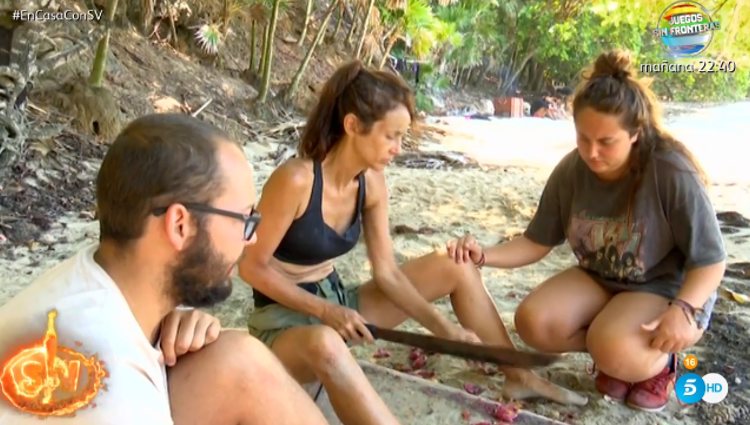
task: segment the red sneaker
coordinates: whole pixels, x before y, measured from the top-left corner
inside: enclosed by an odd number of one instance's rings
[[[622,401],[625,400],[627,395],[631,388],[632,384],[607,375],[600,371],[596,374],[595,382],[595,386],[598,392],[611,398],[618,401]]]
[[[675,384],[676,356],[673,356],[670,364],[666,367],[657,375],[647,380],[634,384],[630,392],[627,397],[626,403],[633,408],[645,411],[656,412],[663,410],[667,404],[670,396]]]

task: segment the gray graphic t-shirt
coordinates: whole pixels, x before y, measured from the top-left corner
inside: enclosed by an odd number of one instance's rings
[[[645,170],[633,202],[629,202],[634,177],[630,175],[615,182],[605,182],[598,179],[574,149],[557,165],[546,184],[537,210],[524,235],[531,240],[547,246],[557,246],[567,239],[581,267],[587,271],[598,281],[613,290],[641,290],[655,293],[671,298],[675,297],[684,279],[685,270],[717,263],[725,259],[726,255],[718,221],[705,189],[690,163],[678,152],[655,152],[650,163]]]

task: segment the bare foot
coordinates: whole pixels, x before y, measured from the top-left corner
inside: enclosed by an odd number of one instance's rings
[[[517,400],[532,398],[543,398],[551,400],[564,405],[584,405],[588,403],[588,398],[573,391],[560,386],[542,378],[530,370],[524,369],[503,369],[506,378],[502,393],[505,398],[509,398]]]

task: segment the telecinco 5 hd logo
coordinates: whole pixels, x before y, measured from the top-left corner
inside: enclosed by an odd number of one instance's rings
[[[727,380],[721,375],[717,373],[709,373],[703,376],[693,373],[688,373],[680,376],[675,385],[675,392],[678,399],[685,404],[691,404],[696,403],[702,400],[709,403],[718,403],[724,400],[729,392]],[[697,358],[691,354],[686,357],[683,363],[687,369],[692,370],[696,368],[698,363]]]

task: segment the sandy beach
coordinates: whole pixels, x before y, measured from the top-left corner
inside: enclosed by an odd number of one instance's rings
[[[460,151],[480,161],[480,166],[446,170],[427,170],[392,166],[387,171],[391,199],[390,220],[398,260],[403,261],[443,248],[447,240],[471,232],[486,246],[521,233],[532,216],[547,176],[556,162],[576,145],[572,122],[529,118],[484,121],[455,117],[428,118],[428,124],[447,131],[440,143],[427,143],[423,149]],[[586,373],[592,362],[585,354],[572,355],[569,360],[539,372],[554,381],[585,393],[591,401],[584,407],[567,407],[545,402],[523,402],[524,409],[572,424],[705,424],[750,423],[750,397],[747,384],[750,380],[747,354],[739,348],[749,340],[750,308],[724,297],[716,305],[716,325],[693,352],[702,363],[698,371],[722,373],[730,383],[730,394],[724,402],[716,405],[699,404],[683,408],[674,398],[666,410],[655,414],[639,413],[603,398],[594,391],[593,377]],[[750,173],[747,168],[746,148],[738,138],[750,134],[749,125],[726,119],[735,110],[730,106],[723,111],[706,110],[678,117],[670,124],[702,160],[713,181],[709,193],[718,211],[735,211],[750,217]],[[95,242],[98,234],[97,223],[81,212],[73,212],[56,223],[38,242],[22,247],[0,247],[5,253],[0,258],[0,304],[21,290],[42,272],[86,245]],[[514,338],[512,315],[520,300],[533,288],[548,277],[574,263],[574,256],[564,245],[537,264],[513,271],[483,269],[483,278]],[[429,356],[427,368],[436,373],[431,379],[460,388],[466,383],[478,384],[489,398],[498,398],[503,379],[501,375],[469,368],[463,361],[441,356]],[[231,299],[213,310],[227,327],[244,327],[246,313],[252,304],[248,286],[237,279]],[[378,343],[374,346],[353,348],[357,357],[391,367],[407,363],[408,349],[391,344]],[[351,285],[367,280],[370,272],[361,242],[353,252],[340,259],[338,268],[344,281]],[[274,167],[269,156],[277,147],[269,142],[264,144],[246,143],[246,152],[256,171],[256,183],[259,190]],[[750,229],[727,227],[725,238],[730,263],[750,262]],[[747,280],[726,277],[725,286],[737,292],[750,293]],[[374,359],[373,354],[378,347],[390,350],[390,358]],[[423,330],[414,321],[407,321],[402,329]],[[449,304],[444,300],[436,304],[441,311],[449,312]],[[750,110],[749,104],[740,104],[738,114]]]

